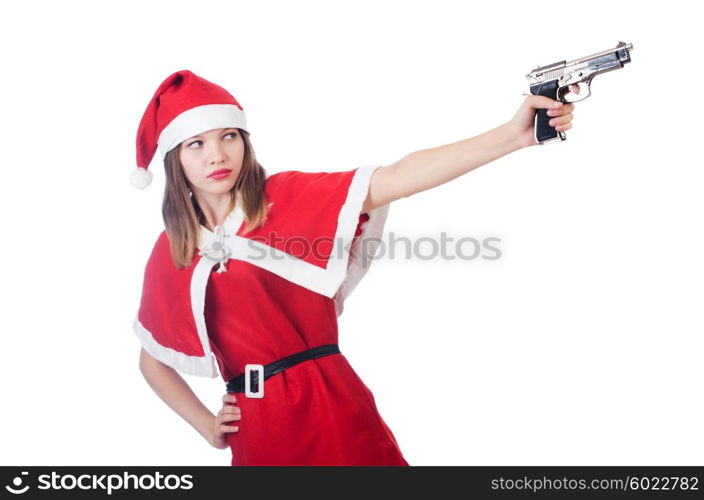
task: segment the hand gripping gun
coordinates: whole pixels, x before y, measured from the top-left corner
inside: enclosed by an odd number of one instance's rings
[[[531,94],[544,96],[567,103],[582,101],[591,95],[590,88],[591,82],[596,75],[623,68],[624,64],[631,62],[630,52],[633,48],[632,43],[619,42],[616,47],[568,62],[563,61],[536,68],[526,75],[529,82],[529,87]],[[535,120],[534,133],[535,139],[539,144],[560,140],[566,140],[565,132],[558,132],[548,124],[550,118],[547,114],[547,109],[537,109]],[[570,93],[570,85],[580,84],[580,94]]]

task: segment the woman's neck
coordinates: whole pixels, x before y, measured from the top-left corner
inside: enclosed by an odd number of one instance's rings
[[[204,197],[196,198],[201,211],[203,219],[205,219],[205,225],[210,231],[214,231],[214,228],[219,225],[223,225],[230,211],[231,196],[229,192],[222,195]]]

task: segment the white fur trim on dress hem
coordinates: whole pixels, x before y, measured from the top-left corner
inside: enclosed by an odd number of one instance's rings
[[[155,340],[149,331],[141,323],[136,316],[133,325],[133,329],[136,335],[139,339],[143,348],[152,356],[163,363],[181,372],[197,376],[215,378],[218,374],[214,358],[208,352],[208,356],[190,356],[160,344]]]

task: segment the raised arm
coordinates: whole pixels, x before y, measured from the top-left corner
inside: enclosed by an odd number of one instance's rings
[[[515,116],[508,122],[477,136],[457,142],[429,149],[421,150],[411,153],[393,164],[378,168],[373,174],[362,212],[368,211],[396,200],[434,187],[454,179],[476,168],[522,148],[538,144],[534,139],[533,131],[535,111],[540,108],[549,109],[548,114],[554,117],[550,124],[560,132],[571,128],[572,112],[575,104],[565,104],[543,96],[529,95],[524,101]],[[574,89],[575,93],[579,93],[579,87],[575,84]]]

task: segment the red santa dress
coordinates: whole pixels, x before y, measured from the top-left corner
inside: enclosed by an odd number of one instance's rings
[[[246,364],[267,364],[291,354],[319,346],[338,343],[337,317],[342,313],[344,301],[367,271],[377,249],[388,212],[388,204],[360,215],[375,165],[342,172],[281,172],[267,176],[265,189],[268,201],[273,202],[266,224],[243,235],[245,224],[239,203],[216,233],[201,226],[200,253],[189,268],[177,270],[170,256],[167,232],[160,233],[146,267],[140,307],[133,328],[147,353],[183,373],[216,378],[216,366],[225,381],[242,374]],[[240,427],[238,432],[227,433],[232,455],[231,465],[369,465],[408,466],[393,434],[380,415],[371,392],[355,372],[342,352],[307,360],[265,379],[263,398],[251,398],[242,393],[236,394],[242,420],[229,423]],[[208,250],[220,243],[222,251],[216,260]]]

